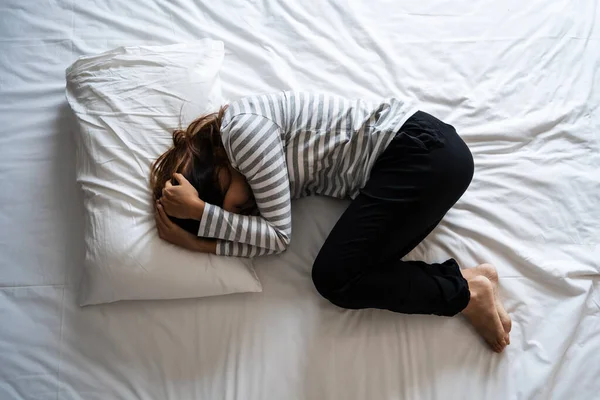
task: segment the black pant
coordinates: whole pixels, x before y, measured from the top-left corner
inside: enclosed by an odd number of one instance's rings
[[[453,127],[424,112],[419,111],[407,120],[389,146],[376,161],[366,185],[337,222],[317,256],[312,271],[313,281],[319,293],[335,305],[350,309],[373,308],[386,309],[396,312],[452,316],[464,309],[470,298],[467,282],[462,276],[454,258],[439,264],[400,260],[426,237],[461,196],[470,184],[474,169],[472,155]]]

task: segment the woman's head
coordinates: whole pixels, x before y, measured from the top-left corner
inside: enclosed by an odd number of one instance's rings
[[[154,199],[159,199],[167,181],[177,184],[173,177],[173,173],[181,173],[198,192],[199,197],[206,202],[223,208],[229,211],[248,214],[256,211],[251,208],[254,204],[251,191],[243,176],[238,172],[232,169],[221,141],[220,127],[225,108],[221,108],[219,112],[202,116],[191,123],[186,130],[177,129],[173,133],[173,146],[158,158],[153,164],[151,170],[150,182],[153,193]],[[172,218],[172,220],[183,228],[193,233],[198,233],[199,222],[192,220],[183,220]]]

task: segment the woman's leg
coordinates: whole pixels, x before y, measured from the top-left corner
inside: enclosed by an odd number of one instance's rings
[[[415,246],[432,230],[468,187],[473,173],[472,157],[467,147],[452,127],[420,111],[409,119],[398,135],[376,162],[366,186],[337,222],[318,255],[313,266],[313,280],[318,291],[334,304],[346,308],[379,308],[404,313],[434,314],[452,316],[468,308],[472,294],[455,261],[451,259],[443,263],[430,264],[420,261],[405,261],[399,260]],[[486,338],[492,344],[495,340],[495,331],[492,327]],[[485,292],[484,284],[474,282],[479,292]],[[487,299],[478,292],[475,304]],[[484,314],[480,307],[476,308],[472,306],[468,309]],[[486,321],[493,327],[496,321]]]

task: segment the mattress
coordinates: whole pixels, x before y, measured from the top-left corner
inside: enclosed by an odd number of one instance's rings
[[[600,393],[600,39],[598,2],[593,0],[517,1],[335,1],[251,0],[101,1],[49,0],[42,2],[4,0],[0,6],[0,391],[0,399],[591,399]],[[76,306],[76,290],[84,259],[82,200],[74,179],[74,123],[64,95],[64,69],[78,57],[124,45],[177,43],[207,37],[222,40],[227,48],[222,75],[224,94],[231,100],[249,94],[295,89],[322,91],[369,99],[398,95],[415,97],[423,109],[454,125],[475,154],[476,173],[470,189],[426,240],[407,257],[438,261],[454,256],[464,268],[491,261],[499,270],[502,297],[513,320],[512,343],[501,356],[491,352],[461,318],[403,315],[379,310],[343,311],[319,297],[310,280],[311,265],[328,232],[348,203],[316,196],[293,202],[293,242],[287,252],[254,260],[265,292],[188,300],[127,302],[83,308]]]

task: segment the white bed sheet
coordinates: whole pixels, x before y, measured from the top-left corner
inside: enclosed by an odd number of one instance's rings
[[[336,399],[594,399],[600,392],[600,74],[600,11],[595,0],[515,1],[371,1],[367,2],[319,1],[146,1],[4,0],[0,5],[0,347],[0,399]],[[224,40],[227,51],[222,77],[225,94],[231,99],[247,94],[288,89],[322,90],[352,97],[376,98],[397,94],[418,97],[424,109],[455,125],[475,153],[476,173],[470,190],[411,257],[440,261],[451,255],[467,267],[489,260],[499,268],[502,296],[513,319],[512,344],[503,355],[493,355],[460,318],[397,315],[379,310],[343,311],[319,298],[310,281],[311,262],[346,203],[320,197],[294,202],[292,247],[284,254],[255,260],[265,292],[195,300],[132,302],[85,308],[76,306],[75,290],[83,258],[81,197],[74,180],[73,123],[64,96],[64,69],[78,57],[122,45],[175,43],[204,37]]]

